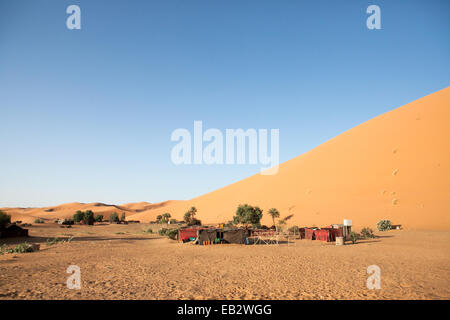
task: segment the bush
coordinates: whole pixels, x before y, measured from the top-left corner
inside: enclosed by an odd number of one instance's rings
[[[5,226],[10,223],[11,223],[11,216],[1,211],[0,212],[0,227]]]
[[[375,235],[373,234],[373,230],[367,227],[366,227],[361,230],[361,237],[364,239],[371,238],[375,238]]]
[[[44,220],[39,218],[38,218],[34,220],[34,223],[41,224],[45,223],[44,222]]]
[[[0,254],[7,253],[22,253],[33,252],[34,250],[32,245],[25,242],[26,243],[18,244],[17,246],[13,248],[9,248],[5,245],[3,245],[0,249]]]
[[[350,235],[350,240],[351,240],[353,244],[355,244],[359,238],[358,234],[354,232],[351,232]]]
[[[178,238],[178,229],[170,229],[166,231],[165,235],[169,237],[170,239],[175,240]]]
[[[167,228],[162,228],[158,230],[158,233],[163,236],[166,235],[166,234],[168,230]]]
[[[111,213],[111,214],[109,218],[109,222],[111,223],[115,223],[119,222],[119,218],[117,213],[115,212]]]
[[[177,222],[177,220],[175,219],[170,219],[169,223],[170,221],[170,224],[176,224]]]
[[[50,238],[46,240],[46,245],[49,246],[54,245],[60,242],[61,240],[57,237],[53,238],[55,239],[50,239]]]
[[[98,222],[102,222],[103,220],[103,215],[98,215],[95,217],[95,221]]]
[[[126,216],[125,213],[126,212],[122,212],[121,216],[120,221],[125,221]]]
[[[377,229],[380,231],[387,231],[391,229],[392,227],[391,221],[389,220],[380,220],[377,224]]]

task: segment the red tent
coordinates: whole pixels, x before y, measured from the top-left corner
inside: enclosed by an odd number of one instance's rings
[[[342,236],[342,229],[327,228],[315,229],[309,228],[305,228],[305,239],[312,240],[319,240],[327,242],[332,242],[336,241],[336,237],[338,236]]]

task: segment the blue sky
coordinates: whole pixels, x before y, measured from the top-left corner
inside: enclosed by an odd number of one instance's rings
[[[204,128],[278,128],[280,132],[280,161],[286,161],[373,117],[448,86],[450,81],[450,1],[394,1],[206,0],[148,1],[2,0],[0,6],[0,206],[43,206],[75,201],[117,203],[140,201],[158,202],[168,199],[188,199],[224,186],[259,172],[260,165],[173,165],[169,154],[175,143],[169,140],[172,131],[178,128],[192,129],[194,120],[202,120]],[[81,30],[67,30],[66,7],[75,3],[81,7]],[[381,30],[368,30],[366,9],[371,3],[381,7]]]

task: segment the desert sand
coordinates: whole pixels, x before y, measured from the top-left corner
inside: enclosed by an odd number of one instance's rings
[[[450,232],[395,230],[379,233],[379,238],[360,241],[354,245],[337,246],[319,241],[297,240],[295,244],[265,245],[221,245],[199,246],[185,244],[163,237],[142,232],[152,227],[147,224],[76,226],[70,229],[61,229],[56,223],[30,226],[30,239],[1,239],[0,243],[20,243],[25,240],[41,244],[41,251],[30,253],[0,255],[0,299],[450,299]],[[367,268],[370,264],[381,267],[381,290],[370,290],[366,288]],[[69,276],[65,271],[71,264],[81,267],[81,290],[67,289],[66,282]],[[46,246],[45,239],[56,237],[67,238],[74,235],[72,242]]]

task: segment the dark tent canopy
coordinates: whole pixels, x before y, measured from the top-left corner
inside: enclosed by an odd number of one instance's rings
[[[217,242],[224,243],[245,244],[245,240],[248,235],[248,231],[244,229],[199,229],[198,232],[198,240],[200,244],[207,242],[213,243]]]
[[[245,240],[248,235],[248,234],[247,230],[243,229],[231,229],[223,232],[223,240],[227,243],[245,244]]]

